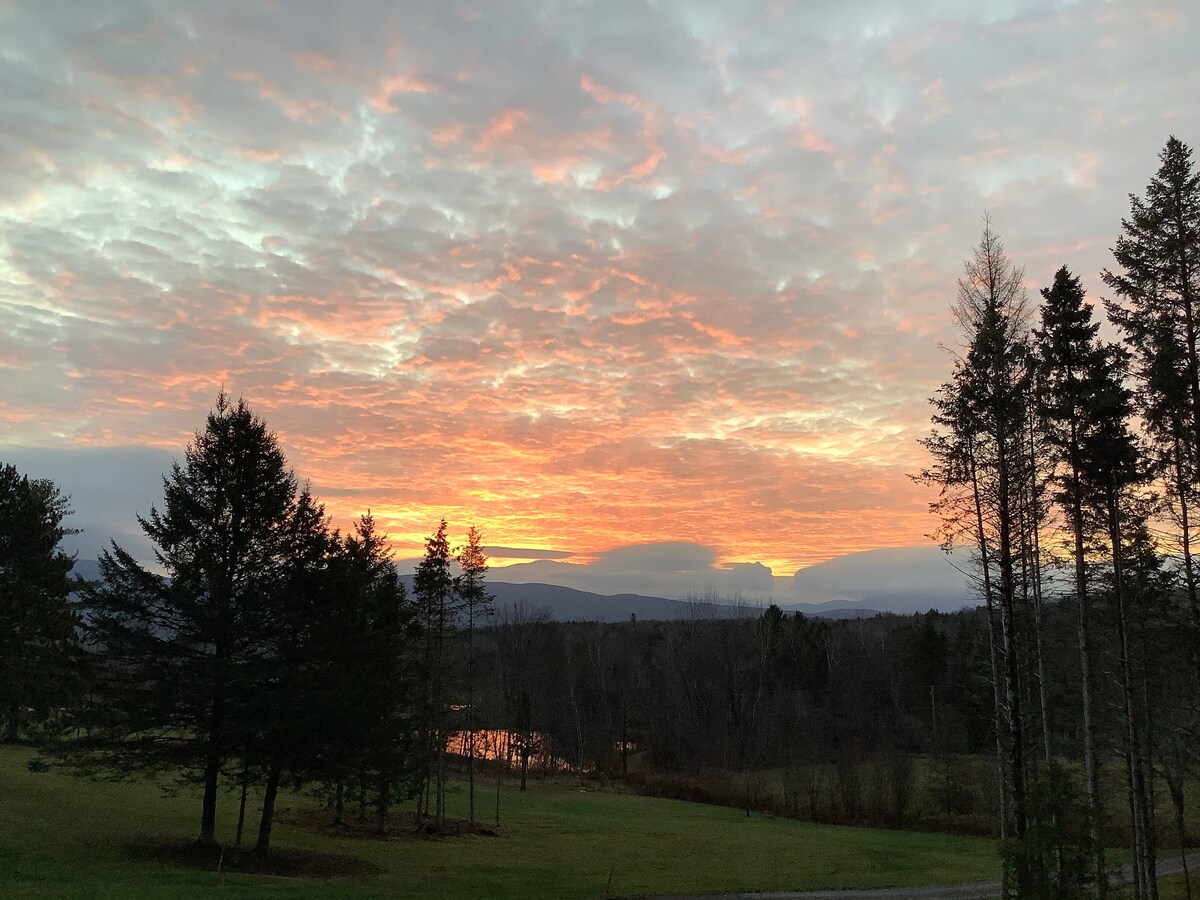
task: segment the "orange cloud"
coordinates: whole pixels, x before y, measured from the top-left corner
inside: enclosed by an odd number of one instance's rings
[[[380,80],[377,90],[370,102],[375,109],[387,113],[394,112],[396,108],[391,101],[396,94],[422,94],[431,93],[434,89],[431,84],[415,76],[408,74],[395,74],[387,76]]]
[[[529,121],[529,115],[525,110],[515,108],[504,110],[493,117],[482,132],[476,144],[476,151],[485,152],[489,150],[496,144],[513,135],[518,125]]]

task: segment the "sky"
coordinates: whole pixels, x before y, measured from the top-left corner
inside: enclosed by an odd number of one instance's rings
[[[111,535],[146,557],[134,516],[161,502],[161,474],[183,451],[222,388],[245,399],[275,430],[291,464],[342,527],[369,508],[406,559],[445,516],[455,540],[477,523],[495,563],[656,573],[664,584],[737,588],[858,550],[928,544],[931,491],[906,477],[927,463],[916,440],[928,430],[928,399],[948,373],[956,336],[948,309],[987,212],[1034,295],[1066,263],[1097,300],[1130,194],[1144,191],[1168,135],[1200,142],[1200,5],[1193,2],[631,2],[81,3],[0,1],[0,459],[57,482],[73,499],[79,553],[92,556]]]

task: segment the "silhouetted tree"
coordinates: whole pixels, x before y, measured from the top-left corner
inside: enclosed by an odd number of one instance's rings
[[[432,787],[434,795],[434,825],[440,829],[445,822],[446,748],[448,737],[448,688],[450,639],[454,629],[457,610],[446,521],[442,519],[435,534],[426,540],[426,552],[415,573],[414,588],[421,622],[425,635],[424,671],[426,680],[425,713],[422,718],[426,725],[427,785]]]
[[[1160,462],[1170,473],[1164,486],[1177,518],[1184,579],[1196,639],[1200,641],[1200,606],[1194,550],[1195,507],[1200,480],[1197,464],[1200,451],[1200,239],[1200,174],[1193,168],[1191,148],[1172,135],[1159,155],[1160,167],[1141,198],[1130,194],[1131,211],[1113,250],[1119,271],[1104,270],[1102,277],[1121,299],[1107,303],[1111,318],[1122,329],[1137,366],[1139,411]]]
[[[163,482],[164,506],[139,519],[166,577],[148,571],[115,543],[100,558],[103,581],[87,592],[89,648],[97,661],[97,684],[102,696],[103,716],[94,735],[110,763],[134,770],[166,765],[197,771],[203,784],[200,841],[215,843],[218,787],[223,765],[238,749],[247,724],[240,717],[256,687],[253,661],[264,651],[260,626],[273,593],[280,589],[289,561],[287,535],[298,489],[275,436],[242,399],[235,403],[223,392],[205,424]]]
[[[323,749],[315,738],[320,732],[318,720],[323,711],[320,705],[317,679],[323,677],[320,636],[313,629],[321,620],[319,609],[327,597],[329,568],[339,550],[338,536],[331,530],[323,508],[305,488],[298,496],[281,535],[285,563],[274,588],[263,597],[251,641],[258,649],[249,659],[247,675],[248,695],[244,699],[244,742],[261,761],[265,779],[263,805],[255,851],[264,855],[269,852],[275,806],[281,778],[288,773],[296,785],[306,780],[314,768],[313,758]]]
[[[11,465],[0,465],[0,714],[3,718],[3,742],[16,742],[28,716],[43,717],[66,697],[79,620],[71,597],[73,560],[59,546],[64,536],[75,533],[61,524],[70,511],[68,500],[50,480],[30,480]]]
[[[361,718],[355,733],[361,735],[361,762],[363,777],[373,788],[377,831],[385,831],[389,804],[413,798],[420,788],[424,761],[415,744],[420,727],[418,643],[420,637],[419,622],[391,561],[385,536],[376,531],[371,515],[360,518],[353,532],[346,538],[343,555],[349,582],[359,613],[354,617],[361,629],[355,651],[361,662],[354,668],[361,681],[353,686],[361,698],[354,704]]]
[[[481,619],[490,614],[494,598],[487,592],[485,581],[488,564],[482,545],[482,535],[474,525],[468,531],[466,545],[460,549],[457,557],[461,573],[455,578],[454,587],[460,607],[465,610],[467,630],[467,665],[466,742],[469,802],[469,815],[471,822],[475,821],[475,792],[476,722],[475,707],[477,656],[475,643],[476,631]]]
[[[997,734],[1001,750],[1002,820],[1015,840],[1015,881],[1005,866],[1005,890],[1030,896],[1032,859],[1027,856],[1028,811],[1025,798],[1027,772],[1023,677],[1017,602],[1017,573],[1023,550],[1020,533],[1028,456],[1024,448],[1032,370],[1028,363],[1028,310],[1022,270],[1014,266],[988,220],[973,256],[967,260],[952,310],[964,338],[964,354],[955,358],[955,373],[933,399],[935,432],[923,442],[934,457],[936,465],[921,476],[942,489],[934,508],[943,520],[943,541],[948,547],[963,540],[976,551],[986,604],[996,615],[989,619],[1000,635],[993,639]]]
[[[1100,323],[1093,321],[1092,307],[1084,302],[1083,284],[1064,266],[1057,271],[1052,287],[1042,289],[1041,328],[1036,334],[1039,371],[1039,403],[1055,469],[1055,502],[1062,508],[1070,535],[1073,560],[1074,592],[1078,618],[1077,635],[1081,679],[1082,745],[1089,826],[1092,890],[1098,899],[1106,893],[1101,793],[1096,755],[1096,733],[1093,632],[1088,572],[1088,550],[1092,537],[1089,444],[1097,422],[1097,394],[1103,391],[1107,353],[1097,339]]]

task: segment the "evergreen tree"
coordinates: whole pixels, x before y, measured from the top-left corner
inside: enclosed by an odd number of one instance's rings
[[[481,545],[482,533],[472,525],[467,534],[467,544],[460,549],[457,557],[461,573],[455,580],[455,590],[460,606],[466,611],[467,637],[467,663],[466,746],[468,770],[469,813],[470,821],[475,822],[475,697],[477,660],[476,656],[475,635],[480,619],[490,612],[494,598],[487,592],[485,581],[487,567],[487,557]]]
[[[377,831],[385,831],[390,803],[411,799],[420,788],[420,758],[413,743],[417,724],[415,645],[420,632],[418,622],[390,558],[386,536],[376,531],[373,518],[367,513],[356,524],[354,531],[346,537],[343,552],[353,604],[358,611],[354,619],[362,630],[356,650],[360,660],[355,668],[360,680],[353,688],[357,694],[353,706],[360,718],[354,729],[361,742],[359,760],[363,787],[373,792]]]
[[[11,465],[0,465],[0,714],[3,718],[3,742],[16,742],[29,716],[41,718],[66,697],[73,653],[77,643],[77,614],[71,598],[73,561],[60,547],[63,536],[76,533],[61,524],[70,511],[67,499],[50,480],[30,480]]]
[[[1024,628],[1019,620],[1017,575],[1024,553],[1020,528],[1025,511],[1028,456],[1024,449],[1032,378],[1027,337],[1028,313],[1022,270],[1014,266],[987,219],[984,231],[972,257],[966,261],[953,311],[964,338],[965,354],[956,357],[954,374],[933,400],[935,431],[923,443],[936,461],[920,478],[941,488],[941,494],[933,509],[942,517],[944,542],[949,547],[967,537],[967,545],[975,549],[992,633],[992,663],[1001,790],[1001,836],[1015,839],[1004,870],[1005,895],[1034,896],[1038,861],[1028,853],[1027,757],[1024,704],[1026,688],[1022,664]]]
[[[223,766],[237,753],[249,731],[244,712],[251,709],[259,658],[265,651],[263,628],[273,593],[281,588],[289,562],[288,529],[295,509],[297,486],[275,436],[241,399],[235,404],[222,392],[205,425],[164,480],[164,506],[139,519],[165,577],[147,570],[115,543],[100,558],[103,581],[88,592],[90,650],[95,656],[104,715],[93,735],[104,760],[123,769],[181,768],[196,775],[203,784],[200,841],[215,843],[218,788]]]
[[[1170,693],[1172,716],[1159,730],[1168,745],[1165,756],[1169,784],[1181,785],[1182,772],[1194,767],[1200,716],[1195,700],[1200,682],[1200,574],[1196,558],[1196,521],[1200,484],[1200,336],[1200,174],[1193,165],[1191,148],[1172,135],[1159,155],[1159,166],[1143,197],[1130,195],[1131,210],[1113,250],[1119,269],[1102,273],[1106,283],[1117,294],[1108,304],[1110,316],[1124,333],[1136,377],[1136,407],[1150,453],[1141,452],[1140,474],[1155,476],[1169,517],[1158,513],[1157,522],[1174,521],[1173,535],[1159,534],[1158,543],[1176,542],[1177,577],[1184,600],[1180,613],[1188,634],[1190,684],[1180,684]],[[1126,694],[1127,722],[1126,746],[1131,808],[1140,803],[1142,816],[1132,818],[1137,876],[1134,887],[1139,896],[1153,896],[1154,832],[1152,789],[1141,799],[1134,787],[1138,774],[1137,697]],[[1137,646],[1124,634],[1121,665],[1127,693],[1135,661],[1124,658]],[[1145,778],[1154,772],[1148,761],[1152,746],[1148,732],[1144,736]],[[1119,601],[1131,603],[1136,594],[1121,594],[1121,581],[1114,583]],[[1178,793],[1177,815],[1181,815],[1182,792]],[[1143,610],[1136,610],[1138,624],[1143,621]]]
[[[269,852],[276,799],[282,778],[287,772],[297,786],[308,778],[318,746],[312,741],[322,709],[317,702],[320,679],[325,676],[314,626],[321,620],[317,612],[329,594],[328,569],[339,550],[338,535],[331,531],[323,506],[314,500],[306,487],[298,496],[282,533],[284,562],[274,588],[264,596],[251,642],[259,648],[249,661],[245,717],[240,717],[246,730],[245,745],[254,749],[264,771],[265,787],[256,851],[264,855]]]
[[[425,555],[415,571],[414,586],[421,623],[425,633],[424,674],[426,684],[423,720],[426,732],[426,792],[432,787],[434,795],[434,827],[441,830],[445,821],[446,745],[448,738],[448,714],[447,677],[449,673],[448,654],[457,611],[450,548],[446,535],[447,523],[443,518],[435,534],[427,539]],[[425,812],[429,811],[426,799]]]
[[[1193,166],[1191,149],[1172,135],[1159,155],[1160,166],[1142,198],[1130,194],[1131,211],[1112,251],[1121,270],[1102,272],[1102,278],[1120,299],[1107,304],[1113,321],[1122,329],[1134,356],[1139,384],[1139,409],[1161,464],[1169,474],[1165,485],[1177,519],[1184,575],[1193,626],[1200,638],[1200,606],[1194,550],[1195,507],[1200,481],[1197,462],[1200,451],[1200,243],[1200,174]]]
[[[1036,332],[1039,373],[1038,400],[1055,469],[1055,500],[1064,511],[1071,537],[1075,597],[1078,613],[1077,636],[1081,677],[1082,741],[1089,830],[1091,885],[1095,897],[1102,898],[1106,892],[1103,832],[1103,814],[1096,751],[1093,627],[1088,576],[1087,548],[1091,540],[1089,501],[1086,490],[1085,449],[1095,424],[1096,404],[1105,351],[1097,340],[1099,323],[1093,321],[1092,307],[1084,302],[1085,292],[1079,279],[1064,266],[1057,271],[1052,287],[1042,289],[1041,329]]]

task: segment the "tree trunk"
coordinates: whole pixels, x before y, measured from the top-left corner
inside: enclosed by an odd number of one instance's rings
[[[969,462],[976,523],[976,536],[979,552],[988,625],[990,669],[994,703],[993,722],[996,746],[997,774],[999,797],[1000,840],[1007,841],[1009,820],[1007,779],[1002,737],[1001,716],[1002,707],[999,668],[996,649],[997,645],[995,630],[995,604],[990,572],[991,563],[983,515],[983,508],[978,479],[973,444],[969,448]],[[1007,893],[1010,876],[1007,853],[1002,858],[1002,882]]]
[[[1192,895],[1187,858],[1187,841],[1185,811],[1185,799],[1183,773],[1177,770],[1167,768],[1164,775],[1174,808],[1176,829],[1179,845],[1179,850],[1183,876],[1185,900],[1192,900]]]
[[[220,771],[222,759],[218,744],[218,734],[214,728],[214,733],[210,735],[205,761],[201,824],[199,841],[203,844],[215,844],[216,812]]]
[[[1082,733],[1086,791],[1089,820],[1089,839],[1093,870],[1093,896],[1098,900],[1104,900],[1107,893],[1107,874],[1104,843],[1102,838],[1103,816],[1098,768],[1096,762],[1093,699],[1094,688],[1092,670],[1091,625],[1087,581],[1081,484],[1078,462],[1073,458],[1071,479],[1072,491],[1071,522],[1074,541],[1075,583],[1078,611],[1077,635],[1081,670]],[[1072,422],[1072,455],[1077,453],[1076,424]]]
[[[446,796],[447,774],[446,741],[444,733],[439,740],[438,759],[437,804],[437,824],[439,829],[444,828],[446,819]]]
[[[275,754],[270,765],[264,795],[263,806],[255,852],[260,855],[265,856],[269,854],[271,841],[276,798],[282,771],[282,755]]]
[[[502,760],[499,745],[497,749],[495,756],[496,772],[495,813],[495,824],[498,829],[500,826],[501,790]],[[509,735],[505,750],[506,756],[511,747],[511,735]],[[497,743],[499,740],[499,732],[497,732]]]
[[[200,844],[216,845],[216,812],[220,773],[224,757],[225,679],[226,653],[225,640],[218,636],[214,658],[214,677],[211,694],[211,702],[205,759]]]
[[[244,756],[241,777],[239,807],[234,846],[240,849],[244,832],[245,814],[247,802],[249,774],[248,771],[248,762]]]
[[[520,754],[521,758],[521,766],[520,789],[523,793],[527,788],[527,779],[529,764],[530,753],[529,742],[529,736],[527,733],[523,738]]]
[[[1107,515],[1117,616],[1116,620],[1125,731],[1126,763],[1132,832],[1131,839],[1135,877],[1135,897],[1157,900],[1157,887],[1154,872],[1154,850],[1149,843],[1147,798],[1138,722],[1138,706],[1135,695],[1128,626],[1127,601],[1124,580],[1122,527],[1115,487],[1110,483],[1107,492]]]
[[[474,603],[472,602],[468,612],[468,690],[467,713],[467,763],[469,806],[469,820],[473,825],[476,819],[475,804],[475,736],[474,711],[474,686],[475,670],[474,647]]]

